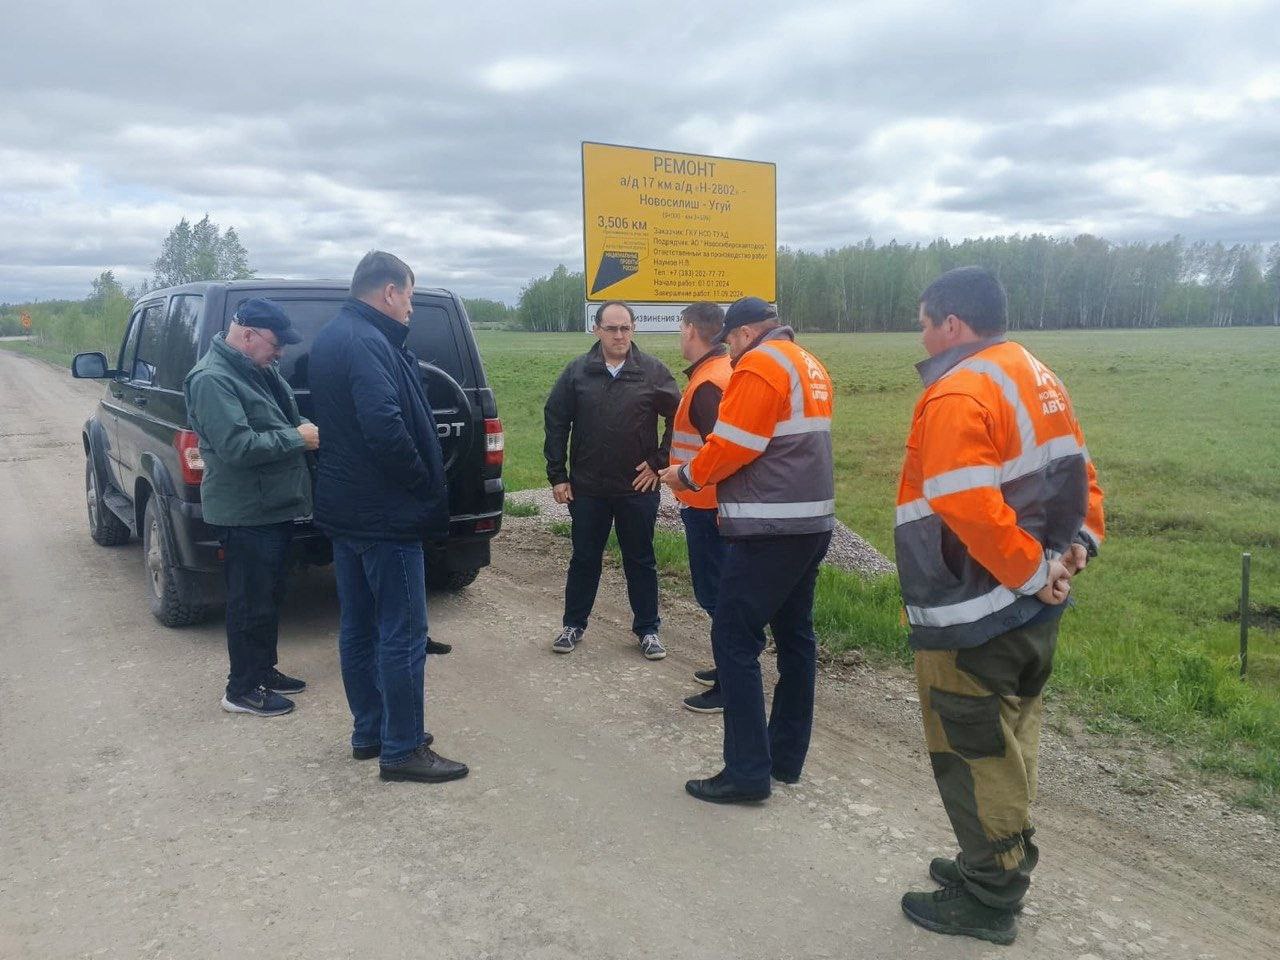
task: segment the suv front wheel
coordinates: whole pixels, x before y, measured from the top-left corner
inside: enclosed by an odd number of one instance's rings
[[[169,627],[187,626],[200,620],[204,611],[190,584],[177,568],[169,554],[161,526],[158,497],[153,495],[147,499],[144,513],[142,535],[144,564],[149,587],[148,598],[151,612],[162,625]]]

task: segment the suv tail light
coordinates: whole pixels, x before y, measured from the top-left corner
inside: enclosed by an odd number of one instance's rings
[[[498,467],[502,466],[504,459],[505,437],[501,420],[497,418],[489,418],[484,420],[485,434],[485,465]]]
[[[179,430],[175,436],[174,441],[174,446],[178,452],[183,482],[189,485],[200,485],[205,465],[200,454],[198,436],[193,430]]]

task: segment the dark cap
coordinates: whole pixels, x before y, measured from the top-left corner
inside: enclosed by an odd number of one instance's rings
[[[753,296],[747,296],[735,301],[726,312],[723,326],[716,338],[716,342],[723,342],[732,329],[748,324],[770,319],[778,320],[777,308],[761,298]]]
[[[235,322],[242,326],[269,330],[274,333],[281,344],[296,344],[301,342],[303,338],[293,327],[288,316],[280,306],[271,300],[263,298],[251,298],[240,304],[233,318]]]

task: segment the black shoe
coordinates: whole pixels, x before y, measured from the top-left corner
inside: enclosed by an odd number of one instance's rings
[[[696,671],[693,675],[694,680],[698,683],[704,686],[713,687],[717,685],[718,681],[718,675],[715,667],[710,669]]]
[[[292,711],[295,706],[294,702],[261,685],[241,696],[232,699],[224,695],[220,705],[225,711],[233,713],[246,713],[266,717],[283,715]]]
[[[708,779],[693,779],[686,782],[685,789],[691,796],[704,801],[723,804],[738,803],[755,803],[769,798],[770,790],[767,786],[763,789],[745,790],[727,780],[723,771]]]
[[[368,746],[352,747],[352,754],[354,760],[365,760],[379,757],[381,753],[381,744]],[[425,736],[424,746],[430,746],[434,741],[434,735],[428,732]]]
[[[934,881],[946,887],[963,886],[964,879],[955,860],[951,858],[935,858],[930,862],[929,875]],[[1020,903],[1014,909],[1014,913],[1021,913],[1024,906]]]
[[[581,641],[584,631],[580,628],[565,626],[560,633],[553,641],[551,648],[554,652],[561,654],[567,654],[572,652],[577,644]]]
[[[800,779],[800,774],[791,774],[778,771],[774,771],[771,775],[773,780],[788,785],[794,785],[798,783]]]
[[[948,886],[933,892],[911,892],[904,895],[901,902],[903,912],[911,921],[931,931],[944,934],[967,936],[1003,945],[1014,943],[1016,935],[1014,912],[989,907],[979,901],[962,886]]]
[[[451,644],[434,641],[428,636],[426,642],[426,650],[427,654],[444,655],[450,653],[452,648]]]
[[[718,687],[714,687],[701,693],[686,697],[683,701],[685,708],[695,713],[710,714],[724,713],[724,697]]]
[[[459,779],[468,775],[469,769],[465,764],[444,758],[436,754],[424,744],[414,752],[406,762],[393,766],[381,765],[380,770],[381,779],[388,781],[407,781],[436,783]]]
[[[290,677],[273,668],[263,685],[268,689],[280,694],[295,695],[305,690],[308,684],[303,680]]]

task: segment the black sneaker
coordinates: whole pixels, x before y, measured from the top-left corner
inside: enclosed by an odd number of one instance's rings
[[[724,713],[724,699],[721,691],[717,686],[713,688],[685,698],[683,702],[685,708],[695,713],[708,714]]]
[[[291,712],[295,706],[294,702],[279,694],[260,685],[246,694],[232,699],[224,695],[220,704],[225,711],[233,713],[245,713],[261,716],[278,716]]]
[[[936,882],[945,887],[958,886],[963,886],[964,879],[955,860],[951,858],[934,858],[931,862],[929,868],[930,877]],[[1014,913],[1021,913],[1024,906],[1020,903],[1014,909]]]
[[[381,753],[381,744],[374,744],[376,745],[352,747],[352,755],[354,760],[365,760],[379,757]],[[434,735],[429,732],[425,734],[424,746],[430,746],[434,741]]]
[[[638,638],[638,645],[643,655],[650,660],[661,660],[667,656],[667,652],[656,633],[648,633]]]
[[[268,689],[280,694],[295,695],[305,690],[308,684],[303,680],[290,677],[273,668],[269,674],[264,684]]]
[[[713,687],[717,685],[718,681],[718,675],[715,667],[709,669],[697,671],[693,674],[693,679],[698,683],[704,686]]]
[[[551,648],[555,653],[566,654],[571,653],[581,640],[584,631],[580,628],[565,626],[552,643]]]
[[[414,752],[406,762],[392,766],[382,765],[380,769],[381,780],[390,781],[407,781],[437,783],[459,779],[466,776],[470,770],[465,764],[444,758],[435,753],[424,744]]]
[[[911,892],[904,895],[901,902],[902,911],[911,921],[931,931],[943,934],[967,936],[1003,945],[1014,943],[1016,936],[1014,912],[990,907],[980,902],[962,886],[947,886],[933,892]]]

